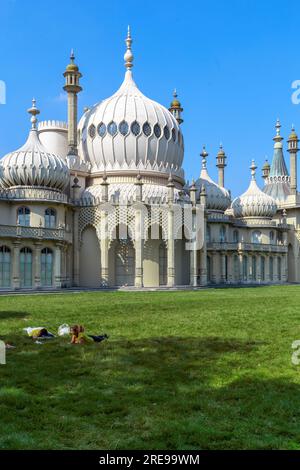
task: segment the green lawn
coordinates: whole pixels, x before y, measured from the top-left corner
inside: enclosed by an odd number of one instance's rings
[[[0,365],[0,449],[238,449],[300,449],[300,368],[291,364],[291,343],[300,337],[300,286],[208,290],[189,292],[108,292],[0,297],[0,338],[16,343],[18,349],[7,352],[7,365]],[[71,345],[68,338],[59,338],[42,345],[34,344],[21,330],[27,326],[46,326],[54,332],[60,324],[82,322],[90,333],[108,332],[110,340],[98,345]]]

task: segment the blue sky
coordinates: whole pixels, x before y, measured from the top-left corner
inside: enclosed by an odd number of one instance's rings
[[[269,0],[161,1],[145,1],[54,0],[43,2],[28,0],[0,0],[0,80],[5,80],[7,87],[7,104],[0,106],[0,156],[24,144],[29,125],[26,109],[30,106],[31,98],[35,95],[41,112],[40,119],[53,119],[66,120],[66,101],[62,98],[63,72],[68,60],[71,47],[75,48],[76,60],[83,74],[82,84],[84,88],[79,100],[80,116],[84,107],[109,96],[119,87],[124,75],[123,58],[127,25],[131,25],[133,38],[134,64],[134,77],[142,92],[168,107],[172,96],[172,89],[176,87],[184,109],[182,130],[185,138],[185,153],[184,166],[187,178],[197,177],[200,170],[200,152],[204,142],[209,153],[208,166],[211,176],[217,178],[215,159],[220,140],[228,156],[225,183],[235,196],[245,190],[248,184],[250,162],[254,157],[260,169],[266,156],[272,159],[274,127],[277,116],[282,122],[282,136],[287,137],[293,122],[300,133],[300,105],[291,104],[292,82],[300,78],[299,52],[300,32],[296,2],[289,1]],[[258,182],[262,183],[259,170]]]

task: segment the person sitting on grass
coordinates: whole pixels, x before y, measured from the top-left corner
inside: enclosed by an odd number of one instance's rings
[[[85,330],[83,325],[75,325],[71,327],[70,332],[72,336],[71,339],[71,343],[74,344],[86,344],[94,342],[100,342],[108,338],[107,334],[101,335],[88,335],[84,332]]]

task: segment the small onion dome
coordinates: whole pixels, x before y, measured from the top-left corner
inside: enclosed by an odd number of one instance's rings
[[[78,72],[79,70],[78,66],[74,63],[75,57],[73,49],[71,51],[70,60],[71,60],[70,64],[67,65],[66,70],[66,71],[73,72]]]
[[[196,198],[199,199],[200,194],[201,190],[205,190],[206,194],[206,208],[209,210],[213,210],[220,211],[224,212],[230,206],[231,200],[230,195],[228,190],[220,186],[211,179],[207,171],[206,164],[206,158],[208,155],[204,145],[201,155],[202,159],[202,168],[201,172],[200,177],[195,183],[197,190]]]
[[[44,187],[59,190],[63,190],[69,182],[69,170],[63,159],[56,155],[51,153],[44,147],[39,138],[36,124],[37,120],[36,115],[40,112],[36,107],[34,99],[33,106],[27,111],[32,115],[31,120],[32,126],[27,141],[21,148],[6,155],[0,162],[0,185],[4,188],[8,188],[18,186],[29,186]]]
[[[181,104],[179,100],[177,98],[177,93],[176,88],[173,93],[173,95],[174,99],[172,101],[170,105],[170,108],[181,108]]]
[[[292,126],[291,133],[289,136],[288,140],[290,140],[288,141],[294,140],[298,141],[298,137],[296,133],[295,134],[295,130],[294,126]]]
[[[275,199],[261,191],[256,182],[255,175],[256,168],[257,168],[253,160],[252,162],[251,169],[252,178],[249,186],[246,192],[240,196],[234,199],[231,207],[233,211],[234,216],[238,218],[247,218],[251,217],[268,218],[272,218],[275,214],[277,209],[277,205]]]

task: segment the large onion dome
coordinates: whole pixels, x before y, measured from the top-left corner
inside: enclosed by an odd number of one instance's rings
[[[234,199],[231,206],[233,211],[234,216],[238,218],[248,218],[252,217],[267,218],[272,218],[275,214],[277,209],[277,205],[275,199],[261,191],[256,182],[255,173],[257,168],[253,160],[250,170],[252,175],[250,184],[246,192],[240,196]]]
[[[208,173],[206,165],[206,159],[208,154],[204,146],[201,154],[202,160],[202,167],[199,179],[195,182],[196,190],[197,188],[196,196],[197,200],[198,200],[202,186],[204,186],[206,191],[206,208],[210,210],[220,211],[224,212],[230,205],[231,200],[230,196],[229,191],[224,188],[220,186],[211,179]]]
[[[85,112],[78,125],[79,145],[79,156],[85,161],[91,163],[91,173],[102,173],[106,170],[108,175],[115,174],[128,174],[147,173],[165,175],[167,179],[170,173],[183,181],[184,172],[181,167],[183,159],[183,138],[177,121],[170,111],[160,104],[146,97],[138,88],[132,76],[133,57],[131,49],[132,40],[129,32],[126,40],[127,50],[124,57],[126,70],[124,81],[118,91],[110,97],[95,105]]]
[[[37,120],[36,115],[40,112],[36,107],[35,100],[33,100],[33,106],[27,111],[32,115],[31,120],[32,126],[27,141],[21,148],[6,155],[0,162],[0,185],[4,188],[9,188],[19,186],[29,186],[44,187],[59,190],[63,190],[69,182],[69,172],[68,168],[62,159],[58,156],[49,152],[40,141],[36,124]]]

